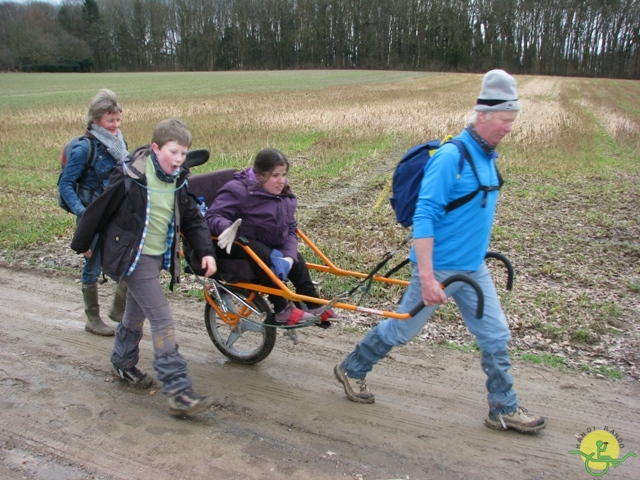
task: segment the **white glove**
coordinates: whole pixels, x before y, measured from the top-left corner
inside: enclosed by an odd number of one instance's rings
[[[229,254],[237,234],[237,231],[243,219],[237,219],[234,223],[223,231],[218,237],[218,247],[223,250],[226,250],[227,254]]]

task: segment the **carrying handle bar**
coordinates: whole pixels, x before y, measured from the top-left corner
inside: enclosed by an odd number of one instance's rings
[[[507,270],[507,279],[506,290],[511,291],[513,287],[514,275],[514,267],[506,256],[502,254],[497,252],[492,252],[490,251],[485,254],[485,259],[492,258],[498,259],[503,263]]]
[[[450,285],[452,283],[460,281],[469,284],[476,292],[478,303],[476,313],[476,318],[481,319],[483,315],[484,305],[484,295],[479,285],[471,278],[465,275],[452,275],[443,281],[441,285],[443,289]],[[418,304],[409,313],[412,317],[418,314],[425,306],[423,303]]]

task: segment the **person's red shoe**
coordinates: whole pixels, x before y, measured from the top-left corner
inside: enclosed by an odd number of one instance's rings
[[[313,315],[298,308],[289,302],[286,308],[282,312],[276,313],[275,317],[276,323],[286,323],[287,326],[293,326],[301,322],[307,321],[313,317]]]
[[[314,316],[320,314],[320,321],[323,322],[329,321],[332,318],[338,318],[332,310],[330,309],[323,311],[324,307],[319,307],[317,308],[309,309],[309,313],[313,314]]]

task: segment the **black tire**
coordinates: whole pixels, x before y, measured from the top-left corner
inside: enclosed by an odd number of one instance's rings
[[[214,308],[207,302],[205,309],[205,324],[210,338],[218,350],[229,359],[237,363],[249,365],[257,363],[263,360],[271,353],[276,341],[276,328],[266,326],[273,321],[273,314],[268,303],[261,295],[245,290],[227,287],[232,292],[259,312],[266,314],[264,321],[260,321],[260,317],[251,311],[248,317],[242,317],[236,326],[235,330],[222,320]],[[223,301],[228,302],[235,307],[236,311],[241,311],[246,308],[230,294],[220,291]],[[254,293],[251,301],[247,300],[251,293]]]

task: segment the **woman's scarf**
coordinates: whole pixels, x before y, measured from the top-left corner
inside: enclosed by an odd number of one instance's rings
[[[116,136],[102,127],[94,123],[90,128],[90,133],[105,146],[110,155],[116,160],[120,160],[128,155],[127,149],[121,131],[118,129]]]

